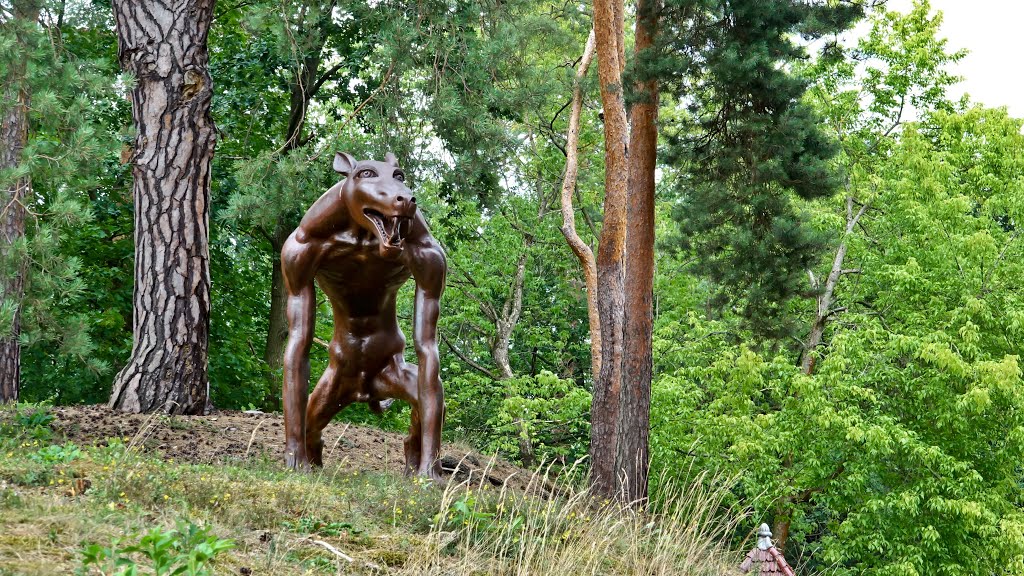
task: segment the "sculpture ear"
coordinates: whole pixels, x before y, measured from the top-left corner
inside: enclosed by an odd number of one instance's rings
[[[355,167],[357,163],[356,159],[348,153],[342,152],[336,152],[333,164],[333,169],[340,174],[347,176]]]
[[[400,166],[396,157],[392,152],[388,152],[385,156],[385,162],[390,165],[396,168]]]

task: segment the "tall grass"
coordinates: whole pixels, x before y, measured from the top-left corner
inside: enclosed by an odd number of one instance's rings
[[[722,505],[729,483],[720,478],[698,477],[692,486],[678,486],[660,479],[658,503],[644,507],[595,498],[588,490],[569,480],[550,480],[548,470],[539,469],[525,494],[502,488],[495,496],[485,496],[482,483],[451,483],[444,491],[439,512],[424,545],[410,556],[401,574],[430,574],[452,576],[508,575],[571,576],[595,575],[698,576],[737,574],[738,555],[728,550],[725,541],[740,515],[723,512]],[[569,473],[561,478],[579,476]]]

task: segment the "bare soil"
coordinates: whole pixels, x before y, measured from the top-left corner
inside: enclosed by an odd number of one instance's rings
[[[127,414],[111,410],[104,405],[55,407],[53,429],[78,446],[105,445],[114,438],[165,459],[205,464],[234,463],[250,459],[269,459],[284,464],[284,424],[282,414],[220,411],[205,416],[186,416],[155,414]],[[404,468],[403,435],[370,427],[333,422],[323,432],[325,466],[339,465],[363,472],[402,472]],[[525,490],[532,474],[505,461],[449,444],[442,444],[442,469],[447,477],[460,481],[470,478],[475,482],[482,480],[497,486],[508,483],[509,488]]]

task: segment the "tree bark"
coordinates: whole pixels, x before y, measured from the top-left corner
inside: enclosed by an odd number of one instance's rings
[[[657,156],[659,89],[657,80],[652,78],[640,82],[637,87],[639,99],[630,109],[630,135],[625,277],[623,378],[618,414],[616,473],[621,484],[617,490],[627,502],[643,503],[648,495],[650,402],[653,366],[652,349],[653,313],[655,174]],[[635,53],[639,59],[643,51],[651,48],[657,31],[660,0],[639,0],[637,20],[635,26]]]
[[[816,353],[823,341],[823,336],[831,318],[842,310],[832,309],[835,302],[835,290],[842,275],[860,272],[843,268],[848,248],[848,238],[868,208],[869,204],[863,204],[856,210],[853,196],[846,196],[846,224],[842,238],[836,250],[829,273],[825,279],[824,287],[814,276],[812,271],[808,271],[812,289],[818,290],[816,311],[801,358],[801,369],[804,375],[813,376],[818,357]],[[772,531],[776,547],[780,550],[784,550],[790,531],[792,519],[797,505],[806,501],[815,490],[809,490],[801,497],[788,496],[782,499],[776,507]],[[787,471],[793,468],[793,457],[791,452],[783,459],[782,468]]]
[[[604,217],[596,260],[598,280],[598,311],[601,329],[601,365],[594,381],[591,414],[591,484],[596,494],[608,496],[616,496],[616,434],[622,373],[623,339],[623,263],[626,229],[627,149],[627,123],[622,86],[622,18],[623,8],[621,0],[594,0],[594,26],[600,89],[604,112],[605,134],[605,188]]]
[[[597,269],[593,251],[580,237],[576,228],[573,195],[577,183],[578,169],[578,144],[583,101],[582,82],[587,74],[595,52],[595,32],[591,30],[574,80],[571,110],[566,139],[566,166],[561,191],[561,209],[563,221],[561,232],[580,263],[585,281],[591,344],[591,378],[597,378],[601,364],[601,331],[598,307]]]
[[[133,349],[127,365],[117,374],[109,406],[127,412],[201,413],[208,407],[208,341],[210,313],[209,234],[210,167],[217,135],[210,114],[212,83],[208,69],[207,37],[213,14],[214,0],[132,2],[128,0],[114,0],[113,4],[121,67],[138,78],[132,94],[134,124],[137,131],[132,155],[135,211],[135,284],[133,300]]]
[[[18,252],[17,246],[25,236],[25,200],[31,189],[29,177],[21,177],[6,187],[0,200],[0,263],[10,271],[0,278],[0,302],[13,307],[13,319],[8,331],[0,326],[0,402],[6,403],[18,401],[20,383],[20,337],[21,303],[24,291],[26,261]],[[30,104],[30,93],[26,77],[26,61],[16,58],[10,60],[7,76],[2,80],[3,100],[0,112],[0,171],[16,168],[21,161],[28,135],[28,111]],[[22,0],[13,2],[13,25],[19,28],[33,26],[39,15],[39,2]],[[17,39],[16,46],[26,47],[28,40],[23,29],[16,31]]]
[[[495,318],[496,332],[491,347],[492,356],[499,371],[499,379],[504,380],[514,377],[514,373],[511,367],[508,353],[511,342],[511,336],[521,316],[526,263],[528,256],[529,241],[527,241],[523,251],[517,262],[510,294],[503,305],[501,316]]]
[[[526,263],[528,256],[529,240],[527,240],[523,252],[518,259],[514,278],[509,297],[503,305],[501,317],[496,319],[496,337],[492,349],[492,356],[499,371],[499,380],[506,380],[514,377],[508,354],[511,343],[511,336],[521,316]],[[521,419],[517,422],[518,442],[520,460],[525,467],[531,467],[534,462],[534,452],[528,429],[525,423]]]

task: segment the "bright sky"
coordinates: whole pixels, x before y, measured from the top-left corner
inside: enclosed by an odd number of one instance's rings
[[[966,91],[973,101],[992,107],[1007,106],[1012,117],[1024,118],[1024,50],[1024,30],[1020,27],[1024,19],[1024,3],[1017,0],[931,0],[932,11],[942,11],[944,15],[941,34],[949,40],[949,52],[964,48],[971,52],[950,72],[965,79],[954,89],[950,96],[957,97]],[[909,11],[912,4],[911,0],[890,0],[887,5],[889,9],[904,12]]]

